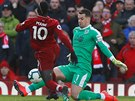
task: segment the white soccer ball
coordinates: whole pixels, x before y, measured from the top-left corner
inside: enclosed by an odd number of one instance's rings
[[[37,83],[41,81],[42,79],[42,78],[38,69],[37,68],[30,70],[30,72],[28,74],[28,79],[33,83]]]

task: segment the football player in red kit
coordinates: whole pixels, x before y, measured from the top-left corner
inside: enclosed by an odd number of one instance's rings
[[[66,95],[68,91],[67,87],[65,86],[63,86],[63,87],[59,85],[54,81],[52,79],[52,71],[56,60],[59,55],[60,49],[55,39],[55,33],[58,37],[64,44],[69,50],[71,53],[71,60],[73,63],[77,63],[77,58],[71,44],[69,39],[68,38],[63,32],[61,27],[58,21],[54,19],[47,16],[48,8],[49,8],[47,2],[41,2],[39,5],[39,7],[37,9],[38,16],[34,18],[30,18],[21,23],[16,26],[16,31],[19,32],[28,29],[30,30],[31,37],[30,40],[31,46],[35,51],[35,56],[39,63],[39,70],[47,88],[48,88],[53,91],[59,91]],[[21,87],[18,81],[14,80],[14,85],[16,89],[22,96],[26,96],[27,95],[27,91],[26,93],[22,92]]]

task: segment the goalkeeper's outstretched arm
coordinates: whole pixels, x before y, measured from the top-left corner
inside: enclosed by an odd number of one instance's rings
[[[116,59],[112,53],[106,46],[103,42],[103,41],[99,42],[98,41],[98,45],[103,53],[110,59],[115,66],[119,67],[119,69],[121,73],[125,73],[128,69],[126,65],[120,61]]]

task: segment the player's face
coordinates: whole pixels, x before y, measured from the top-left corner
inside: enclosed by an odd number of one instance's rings
[[[79,12],[78,17],[78,23],[81,28],[83,28],[89,25],[90,23],[90,17],[86,17],[85,14],[80,14]]]

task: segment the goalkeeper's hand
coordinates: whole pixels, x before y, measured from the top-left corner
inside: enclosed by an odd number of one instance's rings
[[[68,61],[74,63],[75,65],[78,61],[77,57],[75,53],[76,52],[74,52],[70,53],[68,56],[67,54],[68,60]]]
[[[124,74],[128,69],[126,65],[120,61],[115,59],[113,59],[112,62],[118,67],[119,67],[121,73]]]

